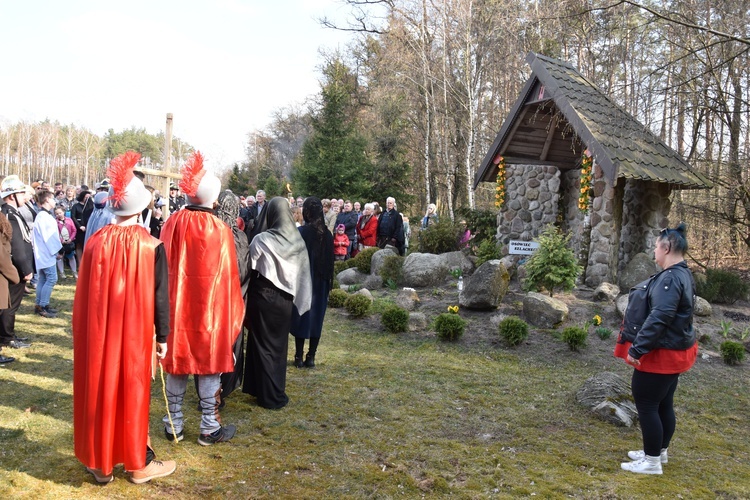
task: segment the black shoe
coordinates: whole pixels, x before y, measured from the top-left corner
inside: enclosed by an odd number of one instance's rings
[[[0,364],[9,363],[14,361],[16,359],[12,357],[3,356],[5,355],[0,355]]]
[[[293,365],[298,368],[302,368],[304,365],[304,364],[302,356],[295,356]]]
[[[35,307],[35,313],[39,315],[46,318],[56,318],[56,314],[48,312],[44,307],[37,305]]]
[[[14,340],[13,340],[7,345],[10,347],[15,349],[28,348],[32,345],[31,344],[26,342]]]
[[[215,444],[228,441],[232,439],[236,432],[236,426],[231,424],[219,429],[213,433],[209,434],[201,434],[198,440],[198,444],[205,446],[209,446]]]
[[[48,305],[46,306],[44,306],[44,308],[47,312],[52,314],[56,314],[59,312],[58,310],[53,308]]]
[[[314,363],[315,356],[308,353],[304,362],[304,366],[308,368],[312,368],[315,367],[315,361]]]
[[[166,437],[168,441],[181,442],[184,438],[184,434],[182,430],[175,435],[171,433],[165,428],[164,432]]]

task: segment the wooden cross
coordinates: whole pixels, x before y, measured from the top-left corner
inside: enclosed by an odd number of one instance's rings
[[[142,167],[136,167],[135,170],[164,180],[164,189],[163,193],[167,193],[167,202],[162,209],[162,220],[166,220],[170,216],[169,207],[169,197],[171,180],[179,181],[183,176],[179,173],[171,172],[172,129],[173,125],[173,113],[167,113],[166,118],[165,143],[163,169],[159,170]]]

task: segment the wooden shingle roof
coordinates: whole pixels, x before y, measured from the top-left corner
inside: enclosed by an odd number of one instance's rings
[[[481,181],[494,182],[497,174],[497,158],[502,156],[507,164],[529,164],[554,165],[564,170],[578,168],[583,150],[587,148],[610,182],[614,184],[617,178],[638,179],[670,184],[674,188],[682,189],[711,188],[710,181],[691,167],[683,158],[567,63],[531,52],[527,57],[532,73],[481,165],[474,183],[475,188]]]

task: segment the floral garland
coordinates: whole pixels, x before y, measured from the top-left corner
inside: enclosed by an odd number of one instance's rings
[[[590,154],[589,150],[585,150],[582,156],[581,162],[580,185],[580,192],[578,202],[578,208],[583,212],[587,212],[590,208],[592,192],[592,175],[593,159]]]
[[[496,180],[496,185],[495,204],[496,208],[502,208],[504,204],[506,192],[505,189],[506,172],[505,165],[505,161],[503,157],[500,157],[499,162],[497,165],[498,169],[498,172]]]

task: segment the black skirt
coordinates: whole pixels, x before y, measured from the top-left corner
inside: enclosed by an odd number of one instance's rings
[[[279,289],[270,281],[256,272],[253,272],[248,291],[246,325],[249,331],[246,353],[243,392],[255,396],[259,405],[269,409],[280,409],[288,403],[288,397],[285,392],[288,342],[293,303],[291,295]]]

